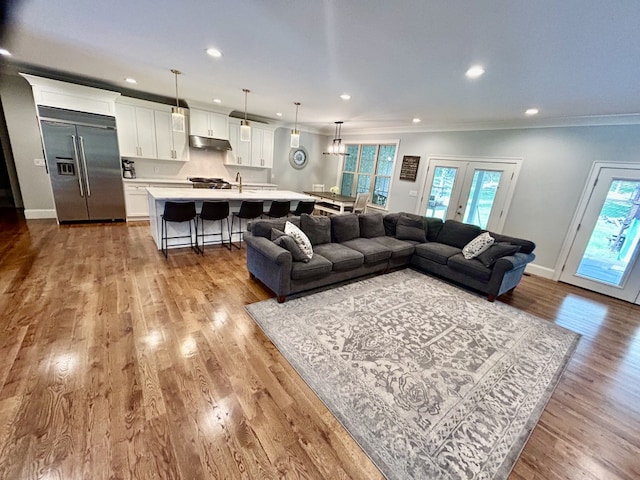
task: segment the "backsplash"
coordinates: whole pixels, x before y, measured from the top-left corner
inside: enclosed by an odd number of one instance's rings
[[[228,181],[233,181],[238,171],[242,174],[243,181],[264,182],[269,182],[269,170],[265,169],[230,166],[223,164],[227,152],[222,152],[190,148],[190,161],[186,162],[140,159],[134,159],[137,178],[148,178],[187,179],[187,177],[199,177],[222,178]]]

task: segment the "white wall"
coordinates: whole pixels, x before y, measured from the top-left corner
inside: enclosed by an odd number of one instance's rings
[[[418,213],[420,197],[426,178],[428,158],[434,156],[507,157],[523,159],[519,179],[503,230],[504,233],[533,240],[537,244],[535,266],[540,267],[551,275],[585,184],[590,168],[595,161],[625,162],[640,162],[640,124],[622,126],[568,127],[485,131],[416,133],[396,135],[401,139],[390,195],[389,211],[405,211]],[[417,155],[421,157],[416,183],[399,180],[399,169],[403,155]],[[364,140],[376,142],[380,135],[363,135],[351,136],[343,135],[343,141]],[[418,197],[409,196],[409,190],[418,190]]]

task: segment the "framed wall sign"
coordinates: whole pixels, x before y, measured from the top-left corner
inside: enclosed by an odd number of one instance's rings
[[[420,156],[409,156],[405,155],[403,158],[400,173],[400,180],[415,181],[417,177],[417,173],[420,159]]]

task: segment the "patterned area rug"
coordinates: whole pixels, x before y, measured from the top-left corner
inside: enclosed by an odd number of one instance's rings
[[[246,306],[247,310],[284,356],[339,420],[388,479],[498,479],[507,477],[539,418],[579,340],[577,334],[498,302],[490,303],[485,299],[415,271],[405,269],[278,304],[274,299]]]

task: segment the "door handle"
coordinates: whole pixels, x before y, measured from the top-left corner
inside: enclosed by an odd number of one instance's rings
[[[74,156],[73,154],[73,159],[75,163],[79,186],[80,192],[81,197],[84,197],[84,192],[82,184],[81,173],[81,171],[78,160],[78,153],[76,141],[76,136],[71,134]]]
[[[90,197],[91,195],[89,179],[89,173],[87,167],[85,154],[84,150],[83,137],[79,135],[80,145],[80,151],[83,164],[87,191],[87,196]]]

